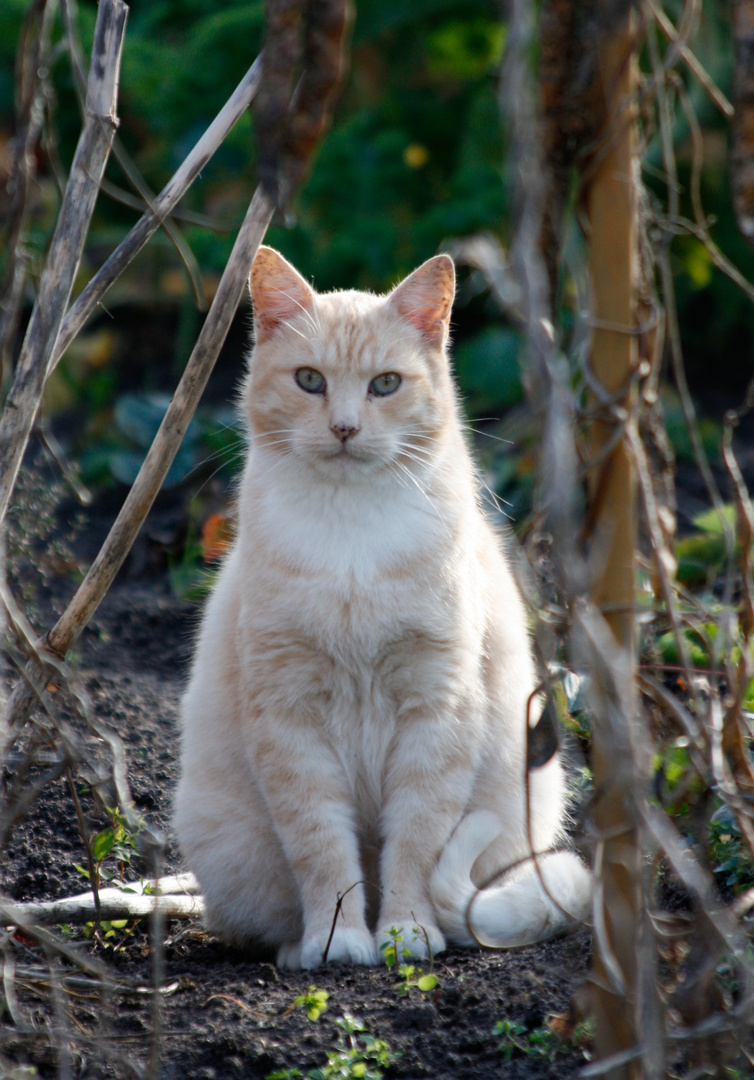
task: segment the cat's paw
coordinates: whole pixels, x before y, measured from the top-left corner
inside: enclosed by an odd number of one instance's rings
[[[276,959],[276,963],[279,968],[291,970],[300,970],[302,966],[301,959],[301,941],[295,943],[291,942],[285,943],[279,947]]]
[[[399,920],[394,924],[385,927],[375,935],[378,949],[384,954],[386,948],[395,944],[398,964],[413,959],[427,959],[430,955],[434,956],[445,950],[446,944],[443,934],[436,925],[428,923],[417,924],[414,920]]]
[[[377,965],[378,955],[372,936],[365,930],[337,927],[332,936],[327,953],[327,962],[337,962],[364,965]],[[330,933],[305,937],[300,946],[300,968],[311,969],[321,966]]]

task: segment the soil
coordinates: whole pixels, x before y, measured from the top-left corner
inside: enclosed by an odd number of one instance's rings
[[[138,1076],[205,1080],[300,1075],[323,1066],[345,1036],[336,1021],[349,1014],[363,1024],[366,1034],[386,1042],[393,1057],[386,1078],[565,1078],[576,1075],[588,1055],[588,1040],[575,1046],[555,1039],[545,1025],[550,1014],[564,1014],[587,972],[590,940],[586,931],[520,951],[449,950],[434,961],[439,986],[425,994],[415,987],[401,997],[396,973],[386,967],[363,969],[333,965],[313,972],[293,973],[276,970],[270,959],[226,947],[195,922],[173,922],[159,929],[143,923],[84,939],[80,928],[54,931],[81,959],[107,966],[109,986],[104,989],[68,960],[51,962],[55,972],[74,976],[52,993],[48,989],[51,951],[24,933],[4,942],[5,957],[15,965],[13,1006],[3,1013],[0,995],[0,1076],[9,1062],[37,1067],[37,1076],[114,1077]],[[84,633],[76,650],[77,675],[98,720],[120,736],[126,747],[129,781],[135,806],[150,827],[165,835],[163,870],[176,871],[182,866],[170,825],[171,802],[178,772],[178,707],[199,608],[173,595],[159,557],[166,533],[176,529],[175,506],[163,503],[149,520],[132,559]],[[87,862],[68,782],[64,776],[47,785],[2,856],[0,888],[17,900],[48,899],[82,892],[87,886],[76,866]],[[82,733],[77,789],[86,788],[87,776],[108,761],[108,745]],[[70,594],[72,584],[50,574],[37,612],[41,626]],[[86,561],[103,528],[102,506],[81,531],[76,556]],[[313,987],[329,994],[326,1011],[314,1022],[294,1001]],[[107,815],[84,790],[80,802],[92,834],[107,825]],[[150,871],[136,856],[126,877]],[[494,1034],[495,1025],[506,1020],[510,1035]],[[363,1075],[357,1072],[323,1072],[323,1076]],[[156,977],[161,990],[157,998],[150,990]]]

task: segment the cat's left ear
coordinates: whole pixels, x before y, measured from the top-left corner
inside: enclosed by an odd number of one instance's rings
[[[447,337],[455,287],[455,276],[453,260],[446,254],[440,254],[426,261],[394,289],[387,302],[418,329],[433,348],[442,348]]]

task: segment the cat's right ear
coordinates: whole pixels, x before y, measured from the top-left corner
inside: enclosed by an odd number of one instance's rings
[[[442,349],[447,339],[455,286],[455,274],[453,260],[446,254],[440,254],[426,261],[391,292],[388,303],[419,330],[427,342],[435,348]]]
[[[297,270],[275,250],[266,246],[260,246],[252,267],[249,283],[253,307],[255,340],[258,344],[270,338],[279,326],[284,325],[302,311],[308,311],[313,304],[314,292]]]

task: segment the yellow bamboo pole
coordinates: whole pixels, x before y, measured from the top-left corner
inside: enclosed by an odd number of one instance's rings
[[[597,796],[592,819],[600,842],[596,926],[593,968],[593,997],[597,1059],[616,1062],[603,1074],[610,1080],[639,1080],[646,1075],[642,1054],[633,1055],[641,1043],[641,976],[638,945],[641,935],[641,848],[631,810],[630,769],[616,769],[616,747],[609,722],[595,718],[592,765]],[[635,84],[630,14],[607,35],[601,51],[601,78],[605,93],[606,123],[603,153],[586,195],[590,234],[590,263],[594,301],[593,374],[606,395],[615,396],[629,386],[636,363],[637,341],[635,337],[637,218],[634,178],[635,136],[626,109]],[[635,664],[635,552],[637,535],[636,480],[627,442],[623,439],[605,456],[606,443],[615,436],[615,420],[600,420],[591,427],[591,450],[598,462],[590,479],[592,533],[593,603],[603,613],[618,647],[629,662],[632,680]],[[624,402],[629,415],[633,407],[632,392]]]

